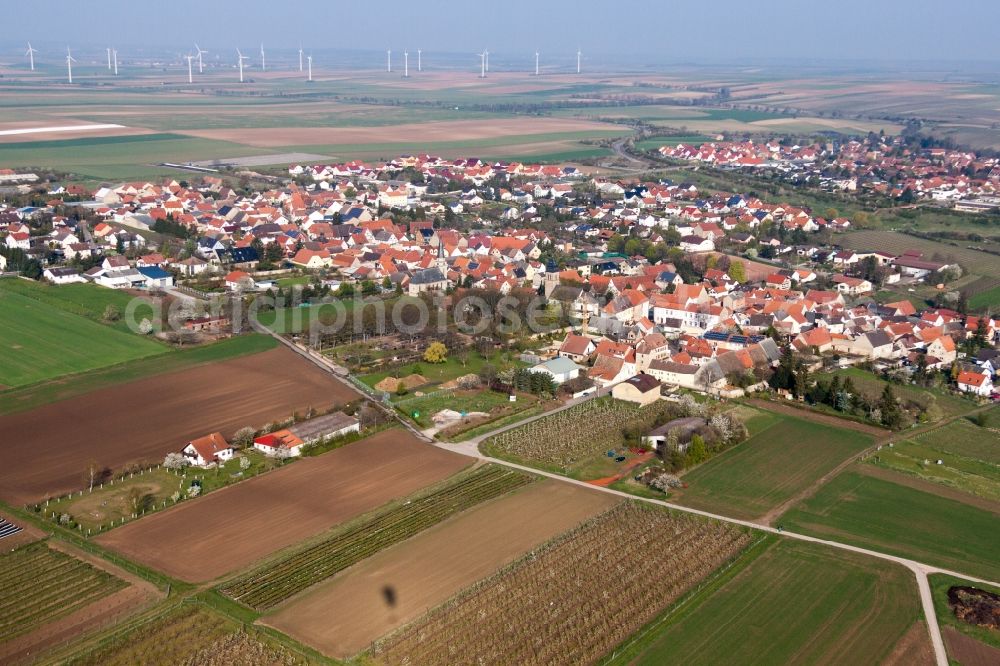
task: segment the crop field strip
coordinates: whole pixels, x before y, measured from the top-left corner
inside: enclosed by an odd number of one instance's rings
[[[651,665],[670,663],[695,664],[744,663],[891,663],[885,659],[920,616],[920,607],[910,571],[896,564],[801,541],[779,540],[733,575],[696,593],[688,606],[673,609],[661,625],[650,632],[651,640],[634,650],[627,649],[609,663]],[[929,650],[926,630],[920,625],[922,644]]]
[[[307,663],[305,659],[280,646],[262,643],[253,633],[241,631],[234,622],[200,605],[182,604],[127,630],[114,633],[88,650],[64,662],[73,666],[130,666],[134,664],[176,664],[185,666],[226,665],[251,663],[293,665]]]
[[[778,522],[791,531],[843,542],[994,580],[1000,577],[1000,563],[995,556],[1000,550],[1000,535],[996,528],[1000,509],[993,503],[992,510],[918,488],[905,485],[910,477],[899,473],[855,465],[844,471],[782,516]]]
[[[752,538],[750,532],[723,524],[626,501],[552,541],[375,645],[372,656],[384,664],[440,664],[463,663],[494,664],[572,664],[593,662],[618,645],[709,574],[748,546]],[[671,567],[652,566],[653,562],[671,562]]]
[[[946,260],[952,258],[967,272],[986,277],[1000,275],[1000,256],[995,255],[966,247],[967,243],[956,246],[941,242],[889,231],[865,230],[847,233],[838,239],[839,245],[856,250],[871,250],[876,249],[899,254],[911,250],[921,251],[926,259],[932,259],[936,253]]]
[[[221,588],[222,592],[231,598],[262,612],[274,607],[301,591],[374,554],[408,538],[468,508],[505,494],[534,480],[531,476],[500,466],[491,465],[479,469],[462,479],[428,495],[382,510],[359,524],[333,534],[319,542],[242,576]]]
[[[638,407],[630,403],[604,398],[586,402],[514,429],[496,435],[483,442],[484,450],[500,457],[537,463],[564,471],[590,457],[612,447],[611,440],[616,437],[621,437],[621,428],[646,418],[653,418],[664,409],[669,408],[669,403],[658,401],[650,406]]]
[[[50,548],[44,543],[33,543],[0,557],[0,642],[7,641],[46,623],[67,615],[125,587],[125,582],[80,560]]]

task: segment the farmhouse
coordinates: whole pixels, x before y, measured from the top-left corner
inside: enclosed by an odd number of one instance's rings
[[[207,467],[215,463],[222,463],[232,458],[233,450],[221,433],[216,432],[209,435],[190,441],[182,450],[182,454],[189,460],[192,465],[200,467]]]
[[[648,405],[660,398],[660,382],[654,377],[648,374],[639,374],[613,386],[612,393],[614,398],[643,405]]]
[[[681,452],[685,451],[697,429],[705,425],[706,421],[702,418],[694,416],[675,419],[654,429],[641,439],[643,444],[653,449],[662,455],[665,451],[664,447],[669,439],[673,441],[675,448]]]
[[[257,450],[269,456],[294,457],[301,455],[304,442],[286,429],[282,429],[255,438],[253,446]]]
[[[290,427],[254,438],[254,448],[269,456],[296,457],[301,455],[305,447],[328,437],[337,437],[361,430],[359,420],[339,411],[327,415],[317,417]]]

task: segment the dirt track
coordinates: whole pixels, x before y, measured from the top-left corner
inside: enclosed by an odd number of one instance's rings
[[[243,568],[269,555],[391,501],[450,476],[471,463],[471,459],[421,443],[404,430],[392,429],[326,454],[294,462],[281,469],[240,483],[108,532],[97,539],[103,545],[172,576],[191,582],[206,582]]]
[[[83,396],[49,404],[30,411],[0,417],[0,431],[9,434],[0,450],[0,498],[18,506],[85,487],[85,471],[90,460],[113,470],[137,461],[160,461],[167,452],[180,450],[188,440],[218,430],[229,436],[244,425],[260,426],[311,406],[325,408],[355,399],[360,396],[286,349],[278,348],[267,352],[178,371],[97,390]]]
[[[331,656],[349,657],[368,647],[374,640],[413,620],[475,582],[490,575],[522,554],[616,503],[616,498],[551,481],[531,485],[513,494],[464,513],[368,559],[339,576],[292,601],[264,622]],[[394,604],[387,604],[385,592],[390,587],[395,595]]]

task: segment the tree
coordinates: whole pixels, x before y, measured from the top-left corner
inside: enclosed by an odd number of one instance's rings
[[[448,349],[442,342],[433,342],[428,346],[423,355],[423,361],[430,363],[444,363],[447,359]]]
[[[696,434],[692,438],[685,456],[685,462],[686,466],[692,466],[704,461],[708,458],[708,454],[704,440],[701,436]]]
[[[108,304],[104,310],[102,317],[105,322],[109,323],[118,321],[120,319],[121,315],[119,308],[113,304]]]
[[[402,381],[398,381],[395,391],[397,396],[402,396],[406,395],[407,391],[406,384]]]
[[[184,468],[190,464],[190,461],[187,457],[180,453],[174,452],[166,454],[163,465],[166,469],[179,470]]]
[[[245,426],[236,431],[232,442],[235,448],[246,448],[252,445],[254,437],[256,433],[255,429],[249,426]]]
[[[100,468],[96,461],[92,460],[88,463],[86,472],[89,485],[89,490],[92,491],[96,481],[100,474]]]
[[[729,276],[734,280],[740,283],[745,282],[747,278],[744,264],[739,261],[731,261],[728,271]]]
[[[893,391],[891,385],[887,384],[884,389],[876,408],[880,411],[882,424],[891,429],[895,430],[902,426],[902,411],[899,406]]]

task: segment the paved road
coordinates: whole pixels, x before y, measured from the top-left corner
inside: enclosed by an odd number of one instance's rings
[[[948,660],[937,619],[930,587],[927,575],[935,573],[947,574],[990,586],[1000,586],[998,582],[986,580],[908,559],[844,543],[778,529],[767,524],[738,519],[671,503],[666,501],[639,497],[625,492],[598,486],[556,474],[484,455],[478,450],[479,443],[491,436],[526,424],[572,406],[567,405],[554,411],[528,418],[473,439],[452,444],[434,441],[435,446],[492,463],[506,466],[586,488],[596,492],[604,492],[630,499],[658,505],[685,512],[790,538],[819,544],[889,561],[904,566],[914,573],[924,614],[938,666],[947,666]],[[589,396],[573,404],[593,398]]]

